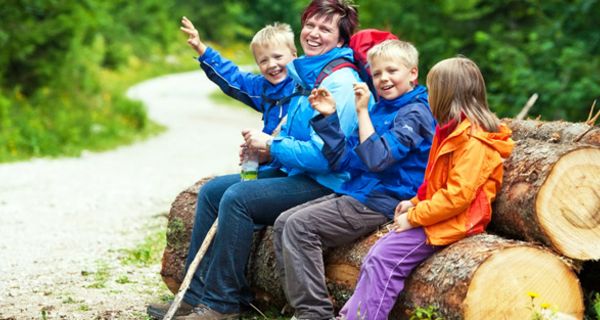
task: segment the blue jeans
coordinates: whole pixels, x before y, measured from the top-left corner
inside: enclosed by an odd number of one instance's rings
[[[322,186],[306,175],[289,176],[278,170],[259,171],[259,179],[241,182],[239,174],[220,176],[206,183],[199,191],[194,226],[186,264],[186,271],[200,247],[213,222],[218,218],[218,229],[212,243],[193,278],[183,300],[192,305],[203,304],[221,313],[240,313],[240,305],[249,303],[252,297],[245,276],[245,270],[250,252],[254,228],[256,224],[271,225],[283,211],[305,202],[331,193],[332,191]]]

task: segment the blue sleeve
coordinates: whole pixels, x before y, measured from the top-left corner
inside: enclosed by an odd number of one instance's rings
[[[341,129],[337,112],[331,115],[326,117],[322,115],[318,115],[311,120],[311,125],[318,135],[320,136],[324,143],[322,151],[331,168],[336,171],[346,167],[349,162],[349,154],[351,154],[351,147]]]
[[[395,163],[404,159],[411,150],[416,148],[426,139],[431,142],[434,134],[433,129],[433,118],[427,106],[420,104],[414,104],[400,110],[395,116],[394,123],[391,129],[381,135],[374,133],[365,141],[357,146],[355,150],[358,155],[371,172],[378,172],[384,170]]]
[[[308,123],[318,112],[311,110],[309,117],[293,120],[304,122],[309,131],[309,139],[305,140],[300,140],[288,135],[287,132],[282,132],[281,136],[274,139],[271,148],[271,155],[275,157],[283,166],[294,168],[312,173],[324,173],[329,172],[329,164],[322,152],[323,145],[323,141]],[[336,110],[340,125],[341,130],[346,136],[354,131],[357,125],[357,118],[354,103],[353,83],[360,81],[355,71],[349,68],[344,68],[334,72],[330,75],[321,83],[321,87],[325,87],[332,95],[336,102]],[[298,101],[304,104],[301,108],[311,108],[308,101],[307,97],[301,97]],[[296,124],[288,123],[286,129],[296,126]],[[295,109],[290,106],[290,110]]]
[[[241,71],[238,66],[229,60],[224,58],[215,50],[209,47],[202,56],[198,58],[201,67],[211,81],[218,85],[225,94],[247,105],[260,112],[263,112],[262,105],[255,103],[255,100],[261,98],[262,88],[265,80],[263,76]]]

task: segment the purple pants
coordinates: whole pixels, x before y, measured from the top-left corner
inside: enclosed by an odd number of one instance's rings
[[[423,228],[419,227],[398,233],[391,231],[375,243],[364,259],[357,284],[354,293],[340,311],[340,315],[349,320],[360,319],[374,320],[387,318],[404,286],[405,279],[410,275],[411,271],[440,248],[427,244]]]

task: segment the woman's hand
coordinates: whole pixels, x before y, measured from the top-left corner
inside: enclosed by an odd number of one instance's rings
[[[181,21],[182,25],[180,29],[189,36],[187,42],[191,47],[195,49],[197,53],[201,56],[203,55],[206,49],[206,45],[200,40],[199,34],[192,23],[188,18],[184,16]]]
[[[258,151],[263,154],[268,153],[267,142],[274,137],[261,131],[253,129],[245,129],[241,131],[244,138],[246,147],[252,148]]]
[[[336,105],[335,101],[333,97],[327,89],[323,88],[316,88],[311,91],[311,93],[308,98],[312,108],[317,111],[324,116],[328,116],[336,112]]]
[[[368,85],[365,83],[355,83],[353,86],[355,97],[355,105],[357,113],[364,112],[368,112],[368,105],[371,94]]]

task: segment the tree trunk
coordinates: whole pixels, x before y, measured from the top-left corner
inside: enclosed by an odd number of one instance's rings
[[[161,270],[160,274],[163,280],[171,292],[176,293],[185,275],[184,270],[193,226],[198,192],[199,188],[213,178],[211,177],[205,177],[179,194],[172,204],[168,217],[167,234],[166,238],[167,244],[163,254]]]
[[[511,157],[504,164],[504,175],[502,188],[497,197],[490,227],[493,231],[510,238],[522,239],[531,242],[539,242],[570,258],[581,260],[593,260],[600,259],[600,147],[576,144],[559,144],[545,143],[538,140],[525,139],[517,141]]]
[[[575,142],[584,143],[595,145],[600,145],[600,128],[590,126],[584,123],[574,123],[562,121],[555,121],[549,122],[533,120],[524,120],[502,119],[502,122],[506,123],[512,131],[512,139],[518,141],[518,140],[533,139],[546,142],[570,144]]]
[[[400,298],[395,310],[403,310],[402,315],[417,307],[435,306],[443,319],[530,319],[532,314],[532,302],[535,310],[541,310],[540,304],[546,303],[564,313],[572,315],[577,319],[582,319],[584,310],[582,290],[576,275],[559,257],[548,250],[530,243],[503,239],[497,236],[483,234],[464,239],[433,255],[414,271],[407,281],[404,293]],[[539,298],[532,299],[527,292],[535,293]]]
[[[560,307],[560,311],[575,315],[580,319],[583,311],[581,292],[577,279],[571,270],[554,255],[533,245],[521,242],[504,240],[496,236],[480,235],[459,242],[436,254],[414,273],[407,283],[406,298],[397,304],[390,318],[397,319],[406,317],[407,312],[416,306],[427,307],[431,305],[436,306],[449,319],[483,319],[487,312],[493,312],[522,315],[526,312],[530,301],[527,292],[534,291],[540,294],[540,300],[535,303],[547,302]],[[193,220],[198,188],[209,179],[203,179],[180,194],[174,202],[169,216],[168,241],[163,258],[162,276],[171,291],[176,292],[184,276],[183,271]],[[363,259],[372,245],[383,235],[384,231],[377,231],[355,243],[325,252],[325,259],[327,284],[337,310],[349,299],[353,291]],[[255,233],[253,248],[247,271],[248,280],[257,297],[256,305],[282,308],[286,302],[275,266],[275,260],[272,242],[272,227]],[[470,299],[463,305],[456,301],[463,301],[466,297]],[[490,287],[487,283],[497,284]]]

